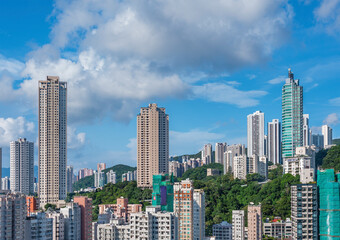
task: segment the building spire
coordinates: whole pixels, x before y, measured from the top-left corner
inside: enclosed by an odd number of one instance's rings
[[[291,68],[289,68],[288,71],[288,77],[290,80],[294,80],[294,75],[292,71],[291,72]]]

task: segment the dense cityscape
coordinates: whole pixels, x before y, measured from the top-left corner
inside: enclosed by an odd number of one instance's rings
[[[0,6],[0,112],[0,240],[280,240],[340,240],[340,21],[340,0],[208,0],[32,0],[2,0]]]
[[[169,158],[169,116],[164,108],[160,108],[154,103],[142,108],[137,116],[137,169],[118,173],[112,169],[107,169],[105,163],[97,163],[97,170],[83,168],[75,175],[72,166],[67,165],[67,140],[66,136],[67,122],[67,83],[54,76],[47,76],[46,80],[39,82],[39,171],[38,182],[34,175],[34,143],[22,137],[10,143],[10,177],[2,178],[1,203],[1,239],[90,239],[97,240],[132,239],[214,239],[256,240],[265,238],[296,239],[336,239],[339,230],[340,188],[339,176],[333,168],[324,169],[316,161],[316,155],[320,152],[337,147],[333,143],[332,128],[326,125],[322,125],[322,134],[313,134],[309,126],[309,115],[303,112],[303,88],[289,68],[286,81],[282,88],[282,123],[277,119],[268,122],[266,135],[264,112],[257,111],[247,116],[247,147],[243,144],[216,143],[214,152],[211,144],[204,145],[199,157],[182,156]],[[206,232],[206,194],[204,189],[195,187],[194,179],[184,178],[187,172],[203,167],[206,177],[226,176],[246,184],[255,179],[257,186],[271,181],[267,174],[272,171],[294,177],[297,184],[289,184],[290,217],[275,216],[271,220],[263,215],[261,202],[248,202],[245,209],[233,209],[231,222],[225,220],[215,224]],[[141,203],[129,203],[128,197],[120,196],[114,202],[94,205],[91,198],[85,193],[97,193],[111,185],[135,181],[139,189],[152,191],[151,198]],[[73,191],[73,185],[92,176],[89,186]]]

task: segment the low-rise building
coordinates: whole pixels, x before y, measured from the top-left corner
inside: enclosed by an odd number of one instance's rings
[[[216,176],[220,174],[220,171],[217,169],[207,168],[207,176]]]
[[[213,236],[214,236],[216,240],[232,240],[232,224],[231,224],[226,221],[224,221],[219,224],[214,224],[213,227]]]
[[[292,223],[290,219],[286,219],[286,221],[281,220],[281,218],[276,218],[272,221],[269,221],[269,219],[265,220],[267,221],[263,223],[263,232],[265,236],[274,237],[274,238],[283,239],[291,239],[292,237]]]

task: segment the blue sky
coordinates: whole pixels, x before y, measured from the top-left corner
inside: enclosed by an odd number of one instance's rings
[[[47,75],[59,75],[62,81],[68,81],[68,163],[76,168],[87,167],[95,168],[97,162],[106,162],[108,166],[123,163],[136,166],[136,117],[141,107],[153,102],[165,108],[170,117],[170,154],[175,155],[198,152],[204,143],[211,142],[246,143],[246,116],[257,110],[264,111],[266,121],[281,117],[281,88],[289,66],[304,87],[304,113],[310,114],[311,127],[316,134],[322,124],[327,123],[333,127],[333,137],[340,137],[339,117],[340,111],[340,44],[340,0],[302,1],[243,0],[239,1],[198,0],[152,1],[90,0],[58,1],[40,0],[0,1],[0,144],[3,148],[3,167],[9,167],[9,141],[23,136],[37,143],[37,97],[38,81],[45,79]]]

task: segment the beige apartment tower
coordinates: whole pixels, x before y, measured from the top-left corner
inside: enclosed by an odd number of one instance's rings
[[[156,175],[164,173],[168,173],[169,163],[168,165],[169,149],[169,116],[165,112],[165,108],[158,108],[156,104],[149,104],[149,107],[142,107],[139,114],[137,116],[137,181],[138,187],[145,188],[151,188],[153,175]]]
[[[248,204],[248,240],[261,240],[262,238],[262,211],[261,204],[259,205],[255,205],[252,203],[251,202],[249,206]]]
[[[66,175],[67,153],[67,82],[59,82],[59,77],[55,76],[47,76],[47,81],[39,81],[39,185],[38,192],[40,200],[40,205],[43,206],[47,203],[55,203],[66,198]]]

